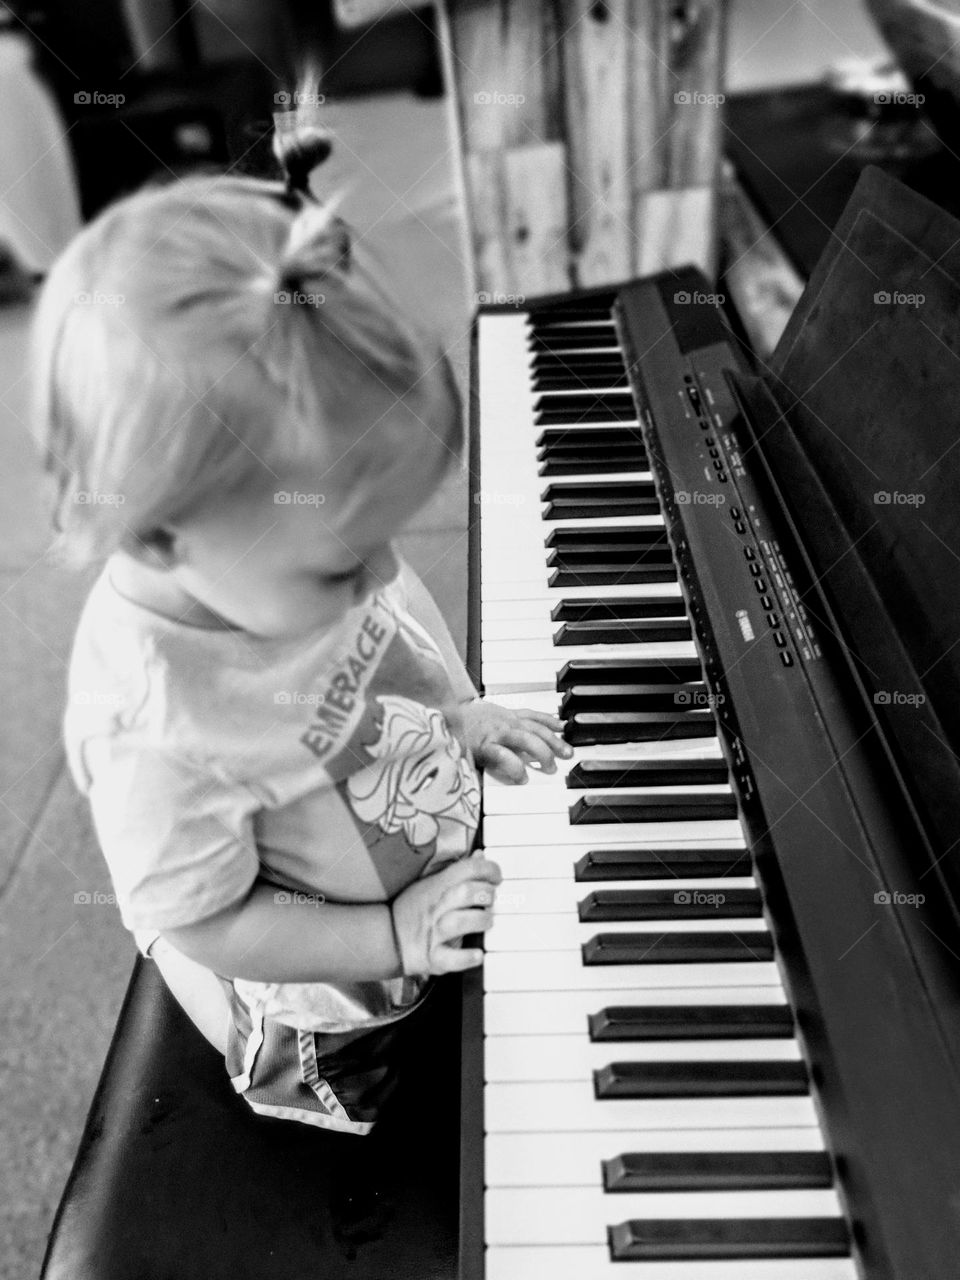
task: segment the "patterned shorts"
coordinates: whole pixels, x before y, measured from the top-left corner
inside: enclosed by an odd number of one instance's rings
[[[417,1014],[426,1001],[421,999],[409,1014],[382,1026],[335,1034],[306,1031],[282,1024],[245,1005],[230,985],[232,1019],[225,1062],[233,1085],[254,1111],[264,1115],[295,1120],[316,1126],[356,1134],[370,1133],[382,1107],[397,1086],[400,1052],[419,1020]]]

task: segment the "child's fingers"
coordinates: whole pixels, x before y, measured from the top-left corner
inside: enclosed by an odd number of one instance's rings
[[[534,734],[545,743],[553,756],[568,758],[573,754],[572,749],[562,738],[548,726],[544,725],[540,722],[527,722],[522,727],[529,733]]]
[[[434,938],[437,943],[448,943],[474,933],[485,932],[493,925],[493,913],[491,908],[481,909],[457,910],[444,912],[434,927]]]
[[[508,729],[502,736],[500,745],[509,747],[516,753],[522,752],[535,761],[542,770],[551,773],[556,769],[555,758],[559,751],[559,743],[555,751],[554,743],[548,739],[546,730],[542,730],[539,726],[531,727],[521,725]]]
[[[562,733],[564,726],[564,722],[556,716],[530,709],[522,708],[517,710],[517,714],[528,720],[536,722],[553,731],[558,734]]]
[[[526,767],[523,761],[507,746],[502,743],[486,743],[482,750],[482,761],[485,767],[499,781],[509,784],[523,783],[526,779]]]
[[[448,888],[439,899],[436,906],[437,914],[471,909],[479,916],[480,910],[490,908],[495,900],[495,890],[490,881],[474,881],[470,880],[458,883]]]
[[[483,962],[484,954],[482,950],[471,948],[461,948],[455,945],[443,944],[435,949],[430,957],[431,963],[430,972],[436,974],[460,972],[479,966]]]

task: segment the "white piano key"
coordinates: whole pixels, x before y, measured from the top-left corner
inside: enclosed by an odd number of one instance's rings
[[[486,1280],[858,1280],[859,1273],[851,1258],[784,1258],[662,1262],[636,1261],[611,1261],[608,1247],[604,1244],[588,1245],[492,1247],[486,1251],[485,1272]]]
[[[533,582],[519,582],[509,581],[499,576],[496,571],[499,562],[491,557],[494,576],[485,580],[481,577],[480,591],[482,604],[521,601],[539,601],[545,603],[551,608],[563,599],[578,600],[614,599],[633,596],[639,584],[609,584],[601,586],[548,586],[546,576]],[[595,527],[616,527],[616,521],[594,521]],[[503,550],[503,562],[509,558],[509,545],[505,544]],[[648,584],[670,586],[679,591],[678,585],[674,582],[662,584]],[[543,529],[544,538],[552,526],[544,522]]]
[[[622,1193],[612,1196],[599,1189],[579,1188],[492,1188],[485,1194],[485,1232],[488,1245],[541,1245],[605,1243],[607,1226],[631,1220],[651,1219],[841,1217],[841,1210],[835,1190],[792,1190]]]
[[[581,797],[618,797],[623,799],[649,797],[661,798],[664,802],[679,801],[686,795],[709,795],[726,798],[732,794],[727,784],[697,784],[657,787],[630,786],[617,789],[607,787],[571,788],[565,787],[563,776],[559,771],[553,774],[531,770],[527,784],[491,786],[484,793],[484,810],[487,815],[492,816],[566,813]]]
[[[596,1100],[591,1082],[537,1082],[486,1084],[483,1089],[487,1132],[540,1132],[627,1131],[657,1129],[749,1128],[811,1126],[817,1123],[813,1100],[807,1095],[771,1097],[620,1099]]]
[[[693,658],[697,656],[692,641],[635,642],[613,645],[600,643],[557,646],[548,640],[485,640],[481,644],[481,659],[484,671],[490,666],[502,663],[522,665],[539,663],[549,670],[552,685],[558,672],[565,662],[575,659],[600,659],[611,658],[627,663],[636,659],[652,659],[660,661],[682,658]]]
[[[642,890],[695,893],[723,893],[736,889],[756,888],[756,881],[751,877],[740,877],[638,881],[614,880],[599,882],[576,882],[573,878],[573,865],[568,865],[566,877],[549,878],[511,877],[504,868],[502,861],[497,858],[504,877],[496,892],[495,913],[497,918],[506,915],[545,914],[561,914],[576,920],[578,904],[595,890],[619,892]]]
[[[822,1151],[824,1146],[820,1132],[815,1126],[792,1128],[679,1130],[609,1133],[588,1132],[571,1134],[540,1133],[489,1134],[485,1144],[485,1180],[488,1187],[602,1186],[601,1162],[628,1153],[782,1151]]]
[[[484,660],[482,679],[486,690],[493,694],[554,689],[557,675],[564,662],[576,657],[611,657],[610,653],[601,654],[582,652],[580,646],[571,646],[560,659],[553,661]],[[635,655],[666,663],[681,658],[693,658],[697,656],[693,642],[676,642],[667,644],[641,646],[646,651]]]
[[[570,592],[579,591],[579,595],[562,596],[572,601],[585,601],[604,604],[621,597],[649,600],[675,600],[682,597],[680,586],[675,582],[634,584],[626,589],[618,588],[619,596],[610,596],[606,587],[569,588]],[[491,599],[481,602],[481,619],[484,624],[504,620],[538,619],[549,616],[548,602],[540,597],[520,600],[507,600]]]
[[[669,845],[673,843],[712,846],[724,840],[742,842],[742,834],[739,822],[735,820],[631,823],[595,823],[571,825],[566,812],[549,815],[493,815],[484,819],[484,844],[491,850],[501,845],[561,845],[586,844],[590,848],[611,843],[637,842],[634,847],[647,847],[647,842]]]
[[[553,643],[555,635],[563,623],[550,619],[550,611],[544,606],[539,617],[534,618],[516,619],[482,619],[482,631],[487,640],[500,642],[516,640],[537,641],[543,645],[549,645],[560,653],[570,646]],[[666,623],[680,622],[682,619],[664,614],[660,620]],[[610,644],[610,657],[615,657],[618,644]],[[647,621],[658,621],[655,615]]]
[[[572,879],[576,862],[597,845],[592,844],[556,846],[549,844],[545,846],[492,846],[484,849],[485,856],[500,867],[505,880],[520,879],[562,879],[568,882]],[[672,876],[670,860],[672,849],[690,847],[688,842],[677,847],[660,841],[655,851],[663,851],[664,859],[658,879],[669,883]],[[614,841],[603,845],[604,849],[636,849],[652,850],[654,846],[633,842]],[[745,849],[742,833],[738,840],[711,841],[709,846],[725,849]],[[590,888],[603,887],[605,881],[583,881],[584,892],[589,892]],[[640,887],[649,882],[637,879],[635,886]],[[676,877],[677,887],[683,883]]]
[[[786,1006],[786,995],[777,977],[768,985],[729,987],[725,986],[651,989],[647,988],[624,989],[617,992],[591,990],[552,992],[487,992],[484,1002],[484,1029],[487,1037],[525,1035],[586,1034],[589,1015],[611,1006],[641,1007],[758,1006]],[[622,1044],[625,1052],[637,1042],[609,1042]]]
[[[634,936],[641,942],[647,940],[652,947],[660,937],[678,933],[711,933],[736,935],[748,946],[760,946],[769,941],[769,931],[762,916],[744,917],[675,918],[663,920],[579,922],[574,914],[495,913],[492,928],[486,933],[484,945],[488,956],[500,952],[547,952],[571,949],[577,951],[598,934],[610,932]]]
[[[801,1055],[796,1039],[778,1038],[743,1040],[699,1040],[592,1043],[584,1033],[564,1036],[505,1036],[487,1037],[484,1047],[484,1080],[489,1083],[512,1082],[532,1082],[591,1081],[593,1071],[600,1070],[614,1062],[697,1062],[798,1061]]]
[[[628,964],[584,965],[579,952],[548,951],[532,952],[487,952],[483,967],[484,991],[603,991],[608,993],[637,988],[696,988],[714,985],[722,987],[779,984],[780,978],[776,963],[770,960],[726,961],[718,963]],[[624,1003],[608,996],[606,1003]]]

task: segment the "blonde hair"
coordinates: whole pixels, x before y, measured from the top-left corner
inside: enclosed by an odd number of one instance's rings
[[[55,554],[74,565],[101,560],[119,548],[149,542],[162,527],[201,509],[204,502],[305,459],[328,456],[330,442],[347,447],[400,403],[386,427],[390,447],[384,450],[382,431],[366,467],[387,469],[413,416],[443,436],[453,454],[459,450],[459,408],[448,368],[383,285],[383,267],[352,236],[331,205],[321,205],[294,184],[209,175],[139,192],[107,209],[79,234],[51,269],[39,297],[32,331],[33,425],[57,489]],[[372,406],[373,418],[357,423],[358,405]]]

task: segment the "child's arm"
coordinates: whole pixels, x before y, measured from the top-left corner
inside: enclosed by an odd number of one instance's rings
[[[465,935],[486,930],[492,922],[493,886],[501,879],[497,866],[481,857],[470,857],[414,882],[391,904],[313,904],[258,880],[243,900],[206,919],[185,926],[162,930],[162,936],[184,955],[223,976],[270,982],[301,982],[386,980],[402,975],[460,971],[482,962],[482,952],[460,948]]]

